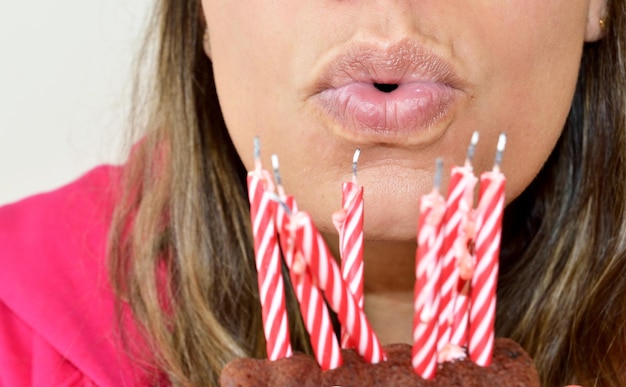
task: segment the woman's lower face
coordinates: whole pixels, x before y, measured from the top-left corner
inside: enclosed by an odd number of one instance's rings
[[[202,4],[208,27],[215,78],[222,111],[232,139],[248,169],[253,169],[253,137],[260,136],[264,166],[270,169],[270,154],[278,155],[285,190],[296,197],[300,208],[310,212],[321,231],[332,232],[331,214],[341,206],[341,183],[352,179],[352,158],[356,148],[362,149],[358,164],[358,181],[364,188],[366,238],[376,240],[414,240],[418,210],[418,198],[432,189],[436,158],[443,158],[445,170],[463,163],[473,131],[481,134],[472,163],[477,174],[492,168],[498,134],[506,133],[508,140],[501,167],[507,178],[507,202],[513,199],[530,183],[554,147],[567,117],[575,87],[590,10],[599,0],[418,1],[250,0],[243,3],[226,0],[202,0]],[[448,183],[444,172],[443,191]]]

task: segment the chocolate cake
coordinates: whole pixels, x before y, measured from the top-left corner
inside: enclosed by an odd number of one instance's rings
[[[394,344],[384,347],[388,360],[374,365],[367,363],[352,350],[342,350],[344,362],[340,369],[321,371],[314,358],[303,354],[295,354],[292,358],[275,361],[246,358],[234,360],[223,369],[220,378],[220,386],[225,387],[276,386],[312,387],[317,386],[340,386],[344,387],[357,386],[481,386],[512,386],[519,387],[540,386],[538,375],[531,358],[517,343],[509,339],[496,339],[492,364],[487,367],[481,367],[468,360],[462,360],[444,363],[439,366],[435,380],[425,380],[413,372],[411,365],[411,346],[407,344]]]

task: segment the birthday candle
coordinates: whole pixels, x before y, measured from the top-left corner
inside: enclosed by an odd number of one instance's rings
[[[319,289],[313,285],[313,282],[304,259],[301,252],[295,249],[295,242],[291,237],[286,252],[286,259],[291,262],[290,269],[290,276],[292,280],[296,297],[298,300],[303,320],[309,334],[311,343],[318,363],[322,370],[326,370],[338,368],[342,365],[343,361],[341,354],[341,349],[334,333],[332,323],[323,297]]]
[[[331,320],[322,295],[319,289],[313,285],[311,275],[306,267],[306,263],[299,253],[295,251],[294,241],[292,235],[289,214],[297,212],[297,205],[292,195],[286,195],[282,186],[279,171],[278,158],[273,154],[272,161],[280,204],[277,208],[276,215],[276,222],[279,233],[279,238],[285,261],[288,268],[295,295],[298,301],[304,324],[309,334],[314,354],[321,369],[325,370],[337,368],[342,365],[342,360],[340,348],[334,333]]]
[[[262,311],[263,325],[266,341],[267,355],[270,360],[275,360],[286,357],[290,357],[292,353],[285,302],[284,286],[281,271],[281,264],[279,248],[277,241],[274,215],[276,203],[272,200],[270,193],[274,190],[269,173],[261,168],[259,140],[255,138],[255,170],[248,173],[247,179],[251,218],[254,238],[255,260],[258,276],[258,285]]]
[[[362,309],[358,305],[342,277],[340,270],[322,237],[316,228],[308,213],[301,211],[292,215],[291,221],[296,225],[296,243],[305,260],[313,278],[325,295],[328,303],[335,312],[351,338],[352,342],[356,344],[356,350],[368,363],[378,363],[386,358],[377,336],[371,327]]]
[[[435,187],[431,193],[420,198],[420,214],[418,222],[418,232],[417,236],[418,246],[416,253],[416,280],[414,290],[414,311],[413,334],[412,365],[415,372],[425,379],[434,379],[436,372],[437,360],[438,319],[437,314],[439,307],[439,280],[441,267],[440,254],[443,240],[442,227],[442,222],[445,210],[445,201],[439,192],[442,169],[442,162],[438,159]]]
[[[487,366],[491,363],[493,352],[496,292],[502,221],[505,191],[505,177],[500,171],[501,158],[506,142],[506,136],[501,133],[497,147],[496,161],[492,171],[481,174],[481,185],[476,224],[477,232],[475,246],[477,262],[472,282],[469,335],[469,354],[472,361],[481,366]]]
[[[352,182],[345,182],[342,187],[342,208],[333,215],[333,222],[339,233],[341,264],[342,275],[355,299],[359,307],[363,308],[364,297],[363,294],[363,188],[358,186],[356,181],[357,171],[357,162],[361,151],[357,149],[353,158],[353,178]],[[342,329],[342,348],[353,348],[355,343],[350,344],[349,336],[345,332],[345,326]]]
[[[464,167],[456,166],[452,168],[446,203],[446,211],[444,219],[444,240],[442,250],[442,278],[440,316],[440,338],[438,348],[440,349],[450,341],[453,317],[454,303],[459,282],[459,273],[455,246],[455,242],[462,232],[462,225],[465,214],[471,209],[473,190],[476,180],[472,170],[471,161],[478,138],[477,131],[472,137]]]
[[[438,349],[441,353],[446,345],[455,345],[459,347],[465,345],[464,338],[466,334],[466,318],[463,320],[467,306],[467,294],[458,291],[459,285],[461,289],[468,284],[466,279],[459,278],[459,263],[466,263],[462,260],[468,258],[461,255],[468,254],[467,247],[468,241],[472,236],[468,235],[468,224],[470,220],[473,203],[473,192],[477,180],[473,172],[471,162],[478,139],[478,132],[473,132],[464,167],[456,166],[452,168],[446,203],[446,211],[444,219],[444,238],[442,250],[441,299],[439,321],[440,327]],[[462,354],[462,351],[448,349],[446,353]],[[447,361],[452,360],[449,356],[445,356],[439,361]],[[457,306],[456,311],[458,316],[455,323],[455,302]],[[452,336],[455,332],[454,341]]]

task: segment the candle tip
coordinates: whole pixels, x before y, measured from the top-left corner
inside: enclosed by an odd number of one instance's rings
[[[497,151],[499,152],[503,152],[505,148],[507,138],[505,133],[501,133],[499,136],[497,146]]]
[[[353,156],[352,165],[352,171],[354,179],[356,179],[357,173],[357,168],[358,160],[360,156],[361,151],[360,148],[357,148]]]
[[[474,131],[471,138],[467,153],[467,159],[470,163],[471,162],[474,156],[476,146],[479,140],[479,135],[478,131]]]
[[[478,142],[479,138],[479,133],[478,131],[474,131],[471,138],[471,145],[475,146]]]
[[[258,160],[259,158],[260,160],[260,148],[261,148],[260,144],[260,140],[258,136],[255,136],[253,141],[254,145],[254,158]]]
[[[440,189],[442,180],[443,170],[443,159],[441,158],[437,158],[436,161],[436,169],[434,181],[434,188],[438,190]]]
[[[501,165],[503,153],[505,149],[506,145],[507,138],[505,133],[501,133],[499,136],[496,150],[495,166],[499,168],[500,164]]]
[[[278,157],[276,154],[272,154],[271,157],[271,161],[274,174],[275,181],[278,186],[282,186],[282,181],[279,169],[279,162]]]

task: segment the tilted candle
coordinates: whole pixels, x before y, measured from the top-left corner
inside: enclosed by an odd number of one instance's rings
[[[255,170],[250,172],[247,177],[251,219],[253,227],[255,255],[255,259],[258,276],[258,285],[262,309],[263,324],[268,358],[274,360],[291,356],[292,352],[285,302],[284,286],[281,271],[281,263],[279,247],[277,239],[274,214],[277,203],[270,198],[273,187],[271,177],[268,172],[262,169],[259,154],[258,141],[255,147]]]

